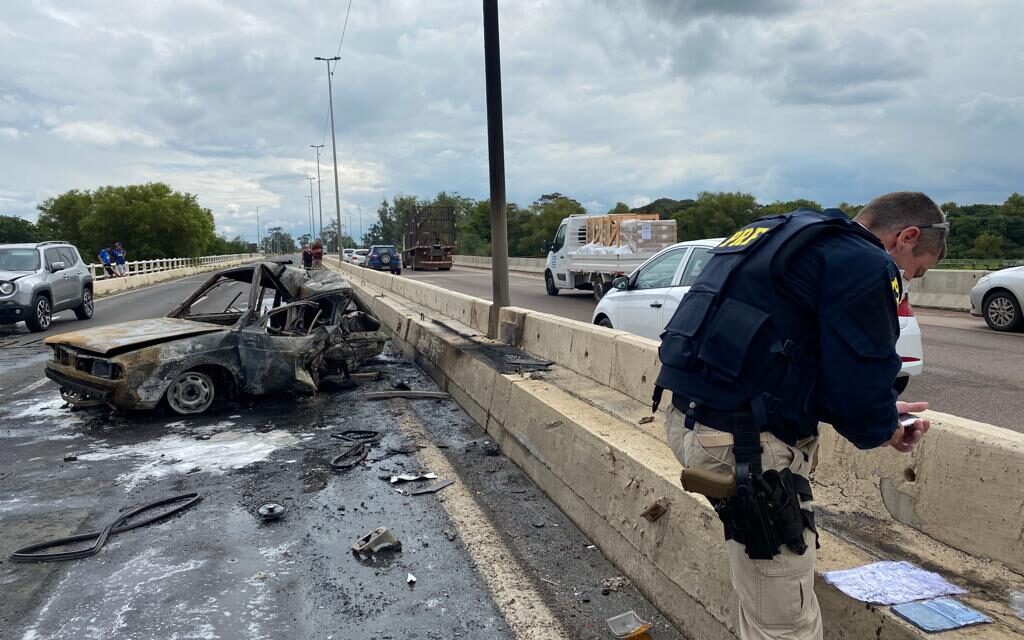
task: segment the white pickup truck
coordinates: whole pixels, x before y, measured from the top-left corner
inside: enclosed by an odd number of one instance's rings
[[[628,246],[601,246],[595,243],[593,238],[594,222],[599,218],[629,219],[628,215],[598,216],[578,215],[568,217],[562,220],[547,254],[544,277],[547,294],[554,296],[562,289],[573,289],[592,290],[595,300],[599,301],[610,288],[613,280],[617,277],[629,274],[664,247],[660,246],[633,250]],[[588,220],[591,221],[591,234],[588,238]],[[673,224],[672,239],[666,246],[675,241]]]

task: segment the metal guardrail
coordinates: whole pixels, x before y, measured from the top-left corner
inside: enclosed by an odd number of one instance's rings
[[[166,258],[125,262],[126,276],[132,276],[190,267],[196,267],[222,263],[234,260],[242,260],[255,257],[262,254],[229,254],[231,255],[208,256],[189,258]],[[103,264],[93,263],[88,266],[95,280],[101,280],[122,277],[108,275]]]
[[[934,269],[949,269],[962,270],[966,269],[983,270],[995,270],[1024,265],[1024,260],[988,259],[982,259],[945,259],[937,263]]]

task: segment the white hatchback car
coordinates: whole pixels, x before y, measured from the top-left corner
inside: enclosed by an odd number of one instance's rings
[[[620,278],[596,306],[592,320],[594,324],[626,331],[658,341],[664,328],[675,312],[683,297],[695,281],[711,256],[711,250],[723,240],[719,238],[678,243],[661,251],[643,264],[627,278]],[[905,389],[911,376],[919,375],[923,368],[923,352],[920,326],[909,303],[909,296],[905,295],[898,308],[900,329],[897,350],[904,362],[895,386],[900,393]]]
[[[364,266],[367,260],[369,249],[356,249],[350,259],[351,264],[358,266]]]

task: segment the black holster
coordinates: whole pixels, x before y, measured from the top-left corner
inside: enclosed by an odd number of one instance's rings
[[[715,503],[715,509],[723,523],[727,540],[734,540],[744,545],[747,555],[753,559],[770,559],[779,554],[783,544],[795,554],[801,555],[807,551],[803,533],[805,527],[814,530],[813,513],[801,509],[800,500],[802,496],[807,500],[811,499],[809,483],[802,477],[793,475],[789,468],[781,471],[769,470],[758,476],[751,477],[749,491]]]
[[[752,559],[770,559],[779,554],[783,544],[794,553],[801,556],[807,549],[802,530],[809,528],[816,533],[812,512],[801,510],[800,500],[812,500],[809,480],[793,474],[790,469],[762,471],[759,422],[753,412],[735,413],[733,418],[734,454],[736,462],[736,495],[713,503],[725,529],[726,540],[735,540],[744,545],[747,555]]]

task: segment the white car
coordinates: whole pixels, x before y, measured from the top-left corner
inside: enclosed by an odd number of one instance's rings
[[[360,266],[364,266],[366,262],[369,251],[369,249],[356,249],[351,257],[350,261],[353,265]]]
[[[594,324],[626,331],[658,341],[664,328],[712,255],[710,251],[723,240],[719,238],[678,243],[661,251],[636,269],[630,276],[617,279],[613,287],[596,306],[592,320]],[[898,308],[900,331],[897,350],[904,362],[895,386],[900,393],[905,389],[910,377],[921,373],[923,366],[923,352],[920,327],[910,306],[909,296],[905,295]]]
[[[342,262],[351,262],[351,259],[355,252],[355,248],[345,248],[342,252]]]
[[[1024,327],[1024,311],[1020,302],[1024,299],[1024,265],[1005,269],[983,276],[970,291],[971,314],[975,316],[983,316],[991,329],[998,331],[1014,331]]]

